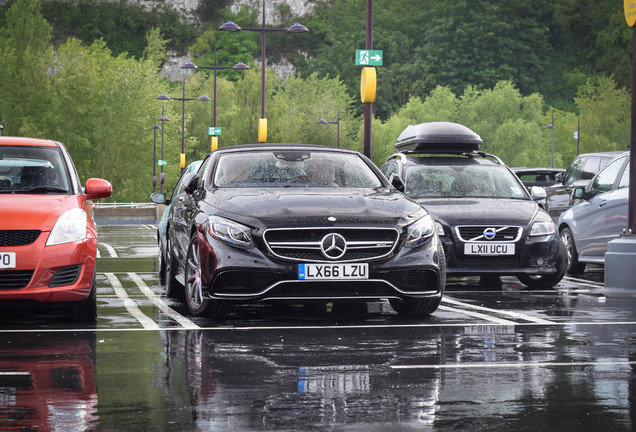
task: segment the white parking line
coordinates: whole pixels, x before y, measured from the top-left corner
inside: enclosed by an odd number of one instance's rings
[[[388,324],[342,325],[302,325],[288,326],[284,325],[274,326],[256,326],[236,327],[230,326],[200,327],[201,330],[213,332],[233,332],[268,331],[285,331],[330,330],[362,330],[407,328],[411,329],[422,328],[459,328],[484,326],[488,327],[507,326],[512,325],[519,327],[545,326],[545,324],[531,323],[519,323],[502,320],[504,323],[462,322],[443,323],[437,322],[430,323]],[[0,329],[0,334],[9,333],[71,333],[96,331],[117,333],[122,332],[151,331],[184,331],[183,327],[143,328],[114,328],[100,327],[96,329],[76,328],[46,329],[38,328]],[[552,325],[556,328],[566,328],[572,326],[579,328],[582,326],[601,327],[605,328],[609,326],[636,326],[636,321],[599,322],[587,321],[573,322],[557,322]]]
[[[155,330],[160,329],[159,325],[141,311],[136,304],[127,294],[117,277],[112,273],[105,273],[109,280],[116,294],[124,303],[124,305],[130,314],[136,318],[145,329]]]
[[[519,323],[512,321],[501,319],[484,314],[464,310],[440,305],[438,309],[443,310],[459,313],[471,316],[476,318],[480,318],[494,323],[505,325],[509,325],[513,326],[519,324]]]
[[[590,362],[531,362],[509,363],[466,363],[462,364],[422,365],[393,365],[389,368],[396,369],[466,369],[489,368],[515,368],[538,367],[553,367],[560,366],[570,367],[595,366],[636,365],[636,361],[606,361],[596,362],[592,361]]]
[[[524,314],[505,310],[501,310],[484,307],[458,301],[447,296],[444,296],[442,300],[444,303],[448,303],[466,308],[470,308],[487,312],[495,313],[512,317],[516,319],[520,319],[531,322],[541,324],[554,324],[554,322]]]
[[[566,276],[562,279],[572,282],[576,283],[578,285],[586,286],[596,288],[604,288],[604,283],[597,282],[576,278]]]
[[[182,326],[187,329],[200,329],[200,326],[199,326],[187,318],[177,312],[168,305],[148,287],[140,276],[135,273],[127,273],[133,280],[144,294],[163,312]]]
[[[111,258],[117,258],[118,256],[117,252],[115,250],[111,245],[104,243],[100,242],[99,244],[106,248],[109,253]]]

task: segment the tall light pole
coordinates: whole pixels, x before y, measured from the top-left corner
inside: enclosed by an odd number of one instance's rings
[[[549,125],[544,126],[544,129],[550,129],[552,130],[551,151],[551,167],[554,168],[554,161],[555,157],[554,155],[555,151],[554,132],[555,127],[554,124],[554,112],[552,112],[552,123],[548,124]]]
[[[156,176],[156,166],[157,162],[156,155],[156,139],[157,129],[161,129],[161,127],[160,126],[156,124],[156,114],[154,117],[154,123],[152,127],[153,131],[153,193],[156,192],[157,177]]]
[[[162,122],[161,131],[161,148],[160,157],[163,162],[164,160],[164,122],[169,121],[169,118],[164,115],[164,108],[162,105],[162,116],[158,119]],[[163,187],[165,178],[164,173],[164,166],[162,163],[160,171],[160,192],[163,193]]]
[[[187,62],[181,67],[187,69],[194,69],[196,70],[201,69],[212,70],[214,71],[213,88],[213,117],[212,126],[216,129],[217,107],[217,70],[224,70],[228,69],[239,70],[246,70],[250,67],[241,62],[238,63],[233,66],[217,66],[217,54],[216,41],[214,44],[214,66],[198,66],[190,61]],[[211,136],[211,151],[218,149],[218,136]]]
[[[339,109],[338,107],[337,117],[337,121],[335,122],[329,122],[322,118],[317,121],[316,123],[321,124],[336,124],[337,126],[337,146],[339,149],[340,145],[340,118]]]
[[[301,24],[297,23],[286,29],[269,29],[265,27],[265,0],[262,0],[262,28],[242,28],[231,21],[229,21],[220,26],[218,30],[231,31],[247,31],[260,32],[262,41],[261,58],[262,63],[261,80],[261,110],[258,127],[258,139],[261,144],[267,141],[267,125],[265,105],[265,79],[266,57],[266,33],[271,32],[280,32],[284,31],[290,33],[297,33],[308,32],[307,28]]]
[[[162,93],[162,94],[157,97],[157,99],[162,100],[178,100],[182,101],[182,125],[181,148],[180,163],[181,173],[183,173],[186,164],[185,163],[185,102],[194,100],[201,101],[211,101],[211,99],[205,95],[203,95],[198,98],[185,98],[185,89],[186,83],[184,77],[183,86],[183,97],[179,98],[175,97],[170,97]]]
[[[363,154],[370,159],[372,158],[372,109],[373,105],[370,103],[364,103],[363,135]],[[367,0],[366,21],[365,43],[365,47],[368,51],[373,49],[373,0]]]

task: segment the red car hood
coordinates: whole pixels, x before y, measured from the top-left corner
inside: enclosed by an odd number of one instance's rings
[[[86,210],[85,202],[81,196],[73,195],[43,195],[21,194],[0,194],[0,230],[33,230],[50,231],[60,216],[67,210],[78,207]]]

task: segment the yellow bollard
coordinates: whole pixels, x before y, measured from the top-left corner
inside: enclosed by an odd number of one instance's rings
[[[259,143],[265,143],[267,140],[267,119],[265,118],[259,118],[258,129],[258,139]]]

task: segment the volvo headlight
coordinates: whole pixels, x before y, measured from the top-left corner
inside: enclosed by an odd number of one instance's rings
[[[87,213],[82,209],[76,208],[67,211],[63,214],[59,218],[52,229],[46,242],[46,245],[49,246],[78,241],[82,240],[86,238],[87,220]]]
[[[529,236],[545,236],[554,234],[556,231],[556,226],[554,222],[550,220],[551,221],[535,221],[532,225],[530,231]]]
[[[229,245],[246,249],[253,248],[254,244],[251,237],[251,229],[248,227],[230,220],[216,216],[208,216],[208,231],[211,236]]]
[[[405,246],[411,248],[417,247],[428,241],[436,231],[435,223],[432,217],[428,214],[409,225],[407,229],[407,236]]]

